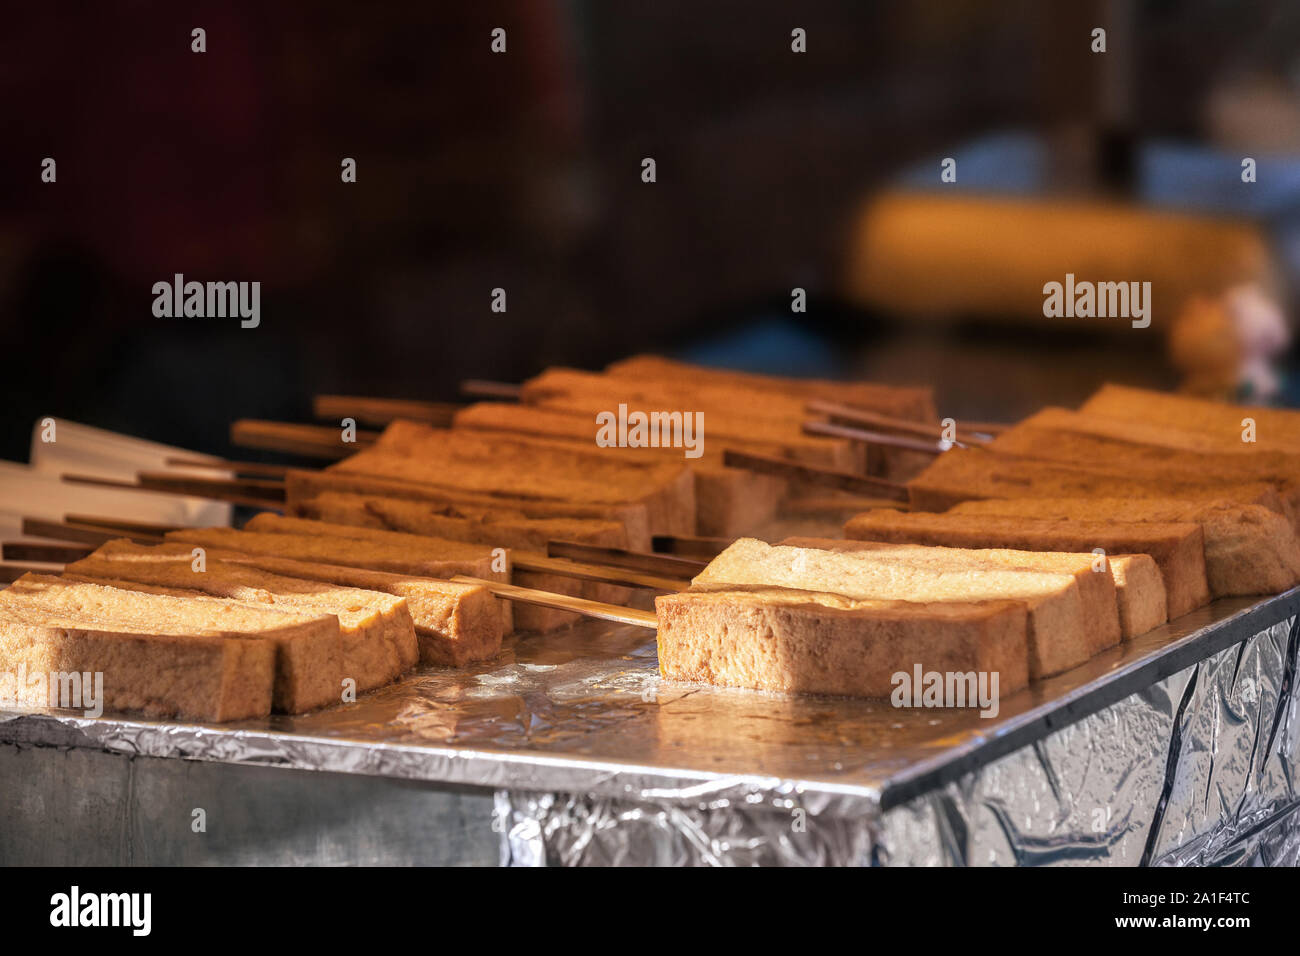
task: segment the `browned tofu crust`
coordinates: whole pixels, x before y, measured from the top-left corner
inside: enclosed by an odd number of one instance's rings
[[[393,681],[410,666],[417,638],[406,600],[389,594],[280,575],[206,556],[200,571],[194,564],[191,545],[177,543],[148,547],[121,540],[107,543],[89,557],[68,565],[67,574],[114,583],[118,586],[146,585],[270,606],[300,614],[333,614],[338,618],[341,632],[340,673],[336,675],[336,689],[344,677],[354,680],[358,691],[370,690]]]
[[[1276,509],[1290,519],[1291,513],[1273,485],[1263,481],[1244,482],[1233,478],[1217,478],[1210,474],[1135,476],[1121,464],[1108,467],[1097,464],[1063,463],[973,449],[954,448],[940,455],[920,474],[908,482],[909,505],[913,511],[942,512],[964,501],[988,498],[1091,497],[1226,499],[1238,504],[1259,504]]]
[[[663,678],[781,692],[889,698],[897,672],[911,674],[916,664],[927,671],[998,673],[999,694],[1011,693],[1028,683],[1025,605],[1019,602],[923,605],[900,602],[855,602],[841,597],[788,589],[750,589],[696,593],[689,591],[657,598],[659,662]]]
[[[544,556],[550,540],[565,540],[620,548],[626,545],[626,532],[620,523],[594,519],[552,518],[538,519],[487,512],[446,514],[446,507],[420,501],[328,492],[299,506],[300,517],[284,517],[268,514],[258,515],[245,526],[249,531],[322,534],[367,538],[398,543],[413,543],[410,534],[505,548],[527,550]],[[564,576],[527,571],[513,571],[513,582],[522,586],[571,595],[605,603],[626,604],[634,597],[631,589]],[[513,605],[514,626],[522,630],[548,631],[577,622],[580,614],[519,603]]]
[[[1067,521],[1010,517],[1000,520],[994,517],[898,512],[884,508],[854,516],[845,526],[846,538],[966,548],[1008,548],[1020,550],[1088,553],[1099,547],[1109,554],[1149,554],[1159,566],[1165,586],[1170,619],[1176,618],[1209,603],[1210,595],[1205,566],[1204,537],[1200,524],[1104,521]]]
[[[1158,565],[1149,554],[1108,556],[1107,562],[1116,584],[1123,640],[1129,640],[1165,623],[1168,619],[1167,595]]]
[[[500,601],[484,586],[362,568],[233,551],[217,548],[208,553],[227,562],[263,569],[273,573],[383,592],[405,599],[415,625],[418,647],[404,643],[397,648],[405,670],[416,663],[441,666],[462,666],[496,656],[500,652],[503,635],[508,632],[507,602]]]
[[[815,398],[857,406],[897,417],[925,422],[937,421],[932,389],[925,386],[897,386],[866,382],[850,382],[777,376],[696,365],[649,354],[640,354],[610,364],[605,368],[608,375],[660,381],[676,381],[748,388],[808,399]]]
[[[987,549],[979,550],[815,538],[790,538],[781,544],[851,555],[873,572],[865,581],[879,589],[859,596],[879,598],[905,598],[915,601],[954,600],[970,602],[1005,599],[1025,600],[1028,611],[1029,666],[1031,680],[1066,671],[1122,640],[1116,588],[1112,574],[1094,572],[1092,556]]]
[[[330,470],[304,471],[294,469],[286,473],[286,504],[290,511],[296,510],[300,504],[329,491],[379,495],[444,505],[495,510],[537,518],[573,517],[612,520],[624,525],[629,547],[635,550],[650,550],[652,541],[648,508],[644,502],[596,503],[585,501],[531,498],[518,494],[493,494],[468,492],[434,484],[354,472]]]
[[[1019,516],[1037,518],[1155,522],[1199,522],[1204,533],[1206,569],[1212,596],[1219,597],[1278,593],[1300,583],[1300,540],[1287,520],[1273,510],[1258,505],[1238,504],[1226,500],[1148,499],[1122,499],[1110,497],[1098,499],[1065,498],[1017,499],[992,499],[959,503],[950,514]]]
[[[270,642],[276,652],[272,707],[279,713],[300,713],[341,702],[342,639],[337,616],[323,613],[294,613],[268,606],[214,598],[199,592],[130,583],[84,580],[73,574],[58,578],[28,573],[11,585],[6,593],[54,616],[75,615],[146,633],[179,633],[205,631]]]
[[[590,451],[517,436],[487,436],[471,431],[457,431],[397,420],[389,426],[373,446],[329,467],[332,473],[357,473],[429,484],[475,494],[517,496],[556,501],[585,501],[607,504],[644,503],[653,534],[691,534],[695,526],[694,481],[685,463],[645,463],[603,455],[594,446]]]
[[[1242,444],[1243,418],[1253,418],[1257,425],[1256,441],[1261,448],[1293,453],[1300,445],[1300,413],[1294,410],[1241,406],[1188,396],[1107,384],[1081,406],[1080,413],[1131,420],[1140,409],[1142,421],[1150,425],[1204,435],[1229,447],[1240,448]]]
[[[211,723],[267,716],[271,711],[277,652],[273,642],[199,628],[149,634],[128,626],[72,614],[59,614],[24,601],[17,593],[0,592],[0,669],[14,675],[23,667],[27,675],[76,672],[103,675],[103,707],[105,711],[134,711],[155,718],[181,718]],[[49,705],[48,691],[33,682],[19,688],[15,704],[40,707]]]

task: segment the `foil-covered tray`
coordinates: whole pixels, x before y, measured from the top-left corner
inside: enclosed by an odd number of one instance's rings
[[[996,718],[982,718],[975,709],[900,709],[887,701],[794,697],[664,682],[658,676],[654,635],[639,628],[587,621],[560,632],[511,638],[498,659],[461,671],[427,669],[354,703],[306,715],[219,725],[144,720],[118,715],[90,718],[66,711],[0,712],[0,742],[40,746],[91,747],[118,753],[372,775],[489,788],[502,793],[556,794],[709,807],[787,809],[794,806],[822,818],[876,816],[965,780],[1009,753],[1022,751],[1233,646],[1277,628],[1300,611],[1300,588],[1270,598],[1222,600],[1094,658],[1080,667],[1002,699]],[[1269,678],[1289,707],[1294,701],[1292,678],[1280,671]]]

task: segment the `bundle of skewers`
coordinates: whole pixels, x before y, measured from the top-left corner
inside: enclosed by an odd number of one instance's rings
[[[317,399],[317,416],[347,425],[241,421],[231,428],[236,444],[330,461],[322,469],[179,457],[132,480],[68,473],[75,483],[219,500],[260,509],[242,528],[165,526],[70,513],[62,522],[32,520],[23,531],[46,541],[5,543],[4,558],[65,564],[62,575],[23,573],[0,597],[0,668],[108,672],[109,708],[216,721],[325,707],[397,679],[416,665],[461,667],[493,659],[512,630],[546,634],[587,615],[656,630],[664,678],[789,692],[888,697],[893,674],[913,670],[997,672],[1003,694],[1064,670],[1221,597],[1276,594],[1299,583],[1300,412],[1253,410],[1107,385],[1078,411],[1047,409],[1013,426],[939,420],[929,389],[757,377],[639,356],[596,373],[553,368],[520,386],[467,382],[478,402],[464,406],[332,396]],[[603,447],[594,441],[600,416],[620,407],[702,415],[706,432],[697,458],[676,447]],[[842,534],[793,537],[774,531],[813,514],[843,519]]]

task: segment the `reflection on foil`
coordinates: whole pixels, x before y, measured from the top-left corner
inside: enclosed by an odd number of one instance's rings
[[[875,817],[799,816],[799,795],[792,795],[785,812],[680,792],[666,805],[661,796],[620,799],[580,794],[497,792],[497,815],[503,822],[502,862],[514,865],[829,865],[1295,865],[1300,862],[1300,803],[1293,784],[1300,747],[1295,676],[1300,629],[1294,617],[935,790]]]

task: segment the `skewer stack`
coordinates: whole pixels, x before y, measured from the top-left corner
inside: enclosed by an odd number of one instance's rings
[[[156,612],[174,629],[208,640],[204,692],[188,698],[169,685],[114,698],[120,706],[215,720],[324,705],[323,686],[379,687],[418,662],[459,667],[494,656],[510,630],[553,631],[583,614],[658,629],[661,672],[668,678],[795,692],[887,696],[898,671],[997,672],[1002,694],[1069,668],[1220,596],[1276,593],[1300,582],[1298,462],[1287,444],[1300,434],[1300,413],[1259,413],[1261,444],[1238,448],[1226,435],[1250,411],[1107,387],[1078,413],[1050,409],[1010,429],[978,422],[942,430],[926,390],[774,380],[638,357],[599,374],[552,369],[515,391],[521,402],[480,402],[461,409],[333,398],[317,406],[382,428],[351,444],[321,426],[238,423],[235,438],[339,461],[320,470],[220,463],[243,477],[236,480],[146,473],[135,486],[156,493],[206,493],[266,509],[243,528],[112,528],[112,516],[45,528],[46,535],[82,543],[5,554],[70,562],[65,578],[29,577],[0,597],[7,662],[21,656],[14,636],[39,632],[33,666],[101,661],[109,649],[134,640],[141,661],[175,645],[176,633],[156,634],[144,624]],[[603,448],[595,446],[596,415],[622,406],[705,413],[707,450],[695,461],[678,448]],[[896,506],[863,510],[845,524],[846,539],[794,538],[775,545],[743,536],[811,486]],[[226,620],[180,614],[187,599],[243,609]],[[266,691],[233,699],[212,675],[229,672]],[[1120,412],[1158,405],[1161,425],[1134,426]],[[234,640],[272,643],[269,665]],[[635,607],[647,592],[658,592],[655,613]],[[62,632],[88,635],[74,655]],[[254,620],[248,607],[294,619]],[[293,690],[310,673],[322,683]]]

